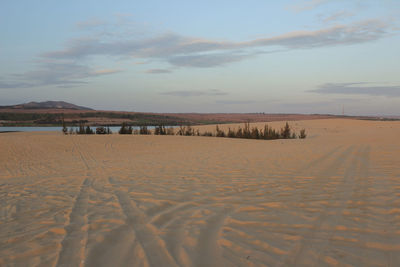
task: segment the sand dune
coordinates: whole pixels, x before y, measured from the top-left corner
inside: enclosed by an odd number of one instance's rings
[[[308,139],[270,141],[203,137],[161,136],[64,136],[59,133],[2,133],[0,137],[0,266],[400,266],[400,123],[331,119],[291,122],[296,129],[307,128]],[[268,124],[276,128],[282,127],[282,121]],[[211,125],[202,128],[214,129]]]

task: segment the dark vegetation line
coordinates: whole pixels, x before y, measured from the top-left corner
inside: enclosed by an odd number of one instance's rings
[[[227,132],[220,129],[218,125],[217,125],[214,133],[209,131],[201,132],[197,128],[196,130],[190,126],[180,126],[176,133],[173,127],[166,127],[162,125],[155,127],[154,131],[149,130],[147,126],[142,126],[138,129],[135,129],[130,125],[123,123],[118,133],[120,134],[151,135],[151,134],[158,135],[169,135],[192,136],[201,136],[220,137],[233,138],[256,139],[270,140],[281,139],[294,139],[298,138],[303,139],[307,136],[305,129],[300,130],[299,134],[293,131],[293,130],[286,121],[285,126],[279,130],[274,129],[265,124],[264,128],[259,129],[258,127],[250,127],[250,123],[245,123],[243,128],[239,127],[236,131],[229,128]],[[68,129],[65,123],[62,122],[63,126],[62,130],[64,134],[113,134],[109,127],[97,127],[95,132],[88,126],[85,127],[84,123],[80,123],[78,128],[75,130],[72,128]]]
[[[94,126],[120,126],[122,120],[133,126],[141,126],[168,125],[172,126],[187,125],[197,125],[229,123],[234,123],[239,121],[227,119],[225,121],[217,120],[214,118],[185,118],[177,116],[164,114],[140,113],[130,113],[106,111],[89,111],[73,113],[48,113],[26,112],[14,112],[2,111],[0,107],[0,126],[62,126],[63,118],[68,125],[77,127],[81,123],[85,123]],[[347,118],[367,120],[392,121],[400,120],[397,118],[375,117],[361,116],[338,116],[325,114],[320,116],[323,116],[333,118]],[[259,113],[250,113],[254,115]],[[312,115],[320,115],[318,114],[309,114]]]
[[[129,124],[133,126],[149,125],[171,125],[175,126],[185,124],[193,124],[189,121],[181,118],[166,115],[150,114],[137,113],[133,114],[129,114],[109,112],[93,112],[71,113],[22,113],[0,112],[0,117],[1,125],[6,126],[58,126],[62,125],[64,119],[68,125],[77,126],[82,123],[89,123],[90,118],[118,119],[129,120]],[[110,123],[109,126],[117,125],[121,125],[121,122]]]

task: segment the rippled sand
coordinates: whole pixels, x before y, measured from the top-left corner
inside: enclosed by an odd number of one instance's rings
[[[166,136],[64,136],[59,133],[0,133],[0,266],[400,266],[400,123],[332,119],[328,120],[300,121],[290,123],[297,129],[306,128],[309,135],[306,140],[279,140],[273,141],[196,137]],[[283,123],[274,122],[272,126],[281,127]]]

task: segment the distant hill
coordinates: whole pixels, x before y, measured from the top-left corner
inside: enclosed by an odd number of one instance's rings
[[[32,102],[21,104],[9,106],[0,106],[0,109],[17,109],[21,110],[40,109],[62,109],[83,110],[93,110],[93,109],[76,105],[62,101],[46,101],[44,102]]]

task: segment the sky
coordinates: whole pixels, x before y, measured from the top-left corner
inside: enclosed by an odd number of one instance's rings
[[[400,115],[400,0],[339,0],[247,1],[223,0],[217,1],[149,0],[143,1],[129,0],[72,0],[66,1],[0,0],[0,105],[10,105],[35,101],[58,100],[98,109],[149,112],[214,112],[241,113],[245,112],[327,114],[365,115]]]

